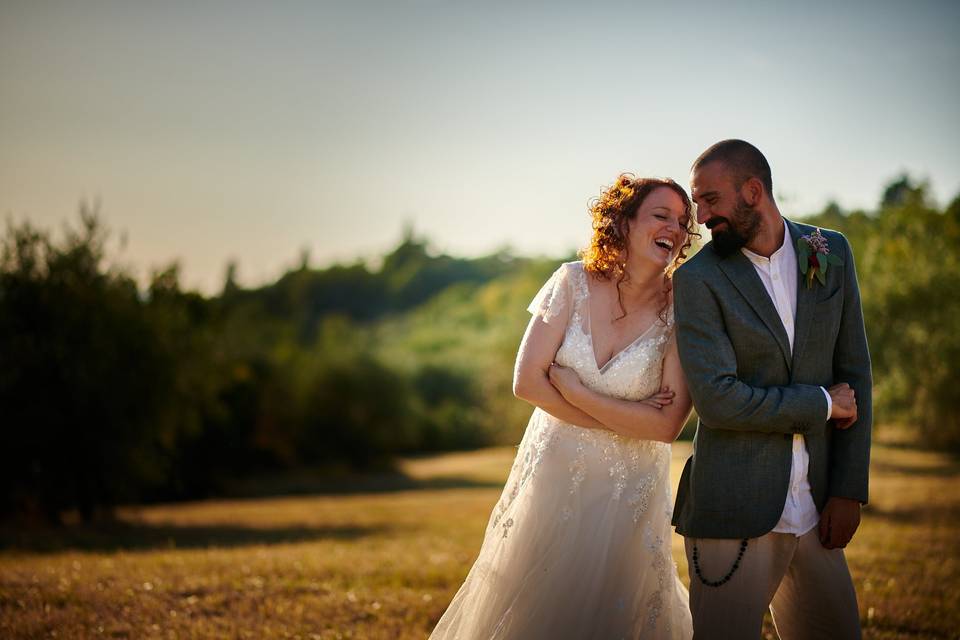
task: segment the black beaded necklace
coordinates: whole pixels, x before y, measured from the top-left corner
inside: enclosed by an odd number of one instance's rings
[[[748,545],[748,539],[741,539],[739,552],[736,559],[728,573],[723,577],[718,580],[714,581],[707,580],[702,574],[699,562],[699,549],[694,541],[692,558],[695,572],[702,584],[711,587],[718,587],[730,580],[739,567],[742,558]]]

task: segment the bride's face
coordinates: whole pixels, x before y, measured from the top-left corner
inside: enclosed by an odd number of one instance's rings
[[[650,193],[639,206],[635,215],[628,223],[628,242],[630,255],[638,258],[652,261],[665,270],[678,254],[687,237],[688,214],[684,211],[684,203],[678,194],[668,187],[659,187]]]

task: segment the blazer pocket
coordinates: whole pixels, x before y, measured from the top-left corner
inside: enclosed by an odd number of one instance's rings
[[[819,305],[834,302],[839,295],[843,287],[839,286],[834,289],[834,290],[827,293],[823,297],[818,297],[815,304]]]
[[[840,293],[840,287],[836,291],[830,292],[826,298],[817,301],[814,306],[812,326],[809,336],[815,343],[819,343],[832,351],[832,346],[839,332],[843,306],[843,297]]]

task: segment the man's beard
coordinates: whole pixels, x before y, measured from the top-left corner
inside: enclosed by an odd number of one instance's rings
[[[759,230],[761,218],[752,206],[748,205],[745,200],[738,196],[738,200],[731,213],[729,218],[714,218],[706,224],[712,231],[712,227],[725,220],[727,224],[725,229],[712,233],[712,246],[715,252],[721,257],[726,257],[737,251],[754,239]]]

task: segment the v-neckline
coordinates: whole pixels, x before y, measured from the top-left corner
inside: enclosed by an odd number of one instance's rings
[[[582,284],[584,288],[585,315],[587,326],[585,333],[588,339],[593,360],[595,367],[602,376],[613,362],[617,360],[619,356],[633,347],[651,332],[651,331],[660,321],[659,317],[654,319],[650,325],[634,339],[616,352],[601,366],[598,361],[595,343],[593,338],[592,315],[590,303],[591,295],[587,279],[589,274],[582,268]]]

